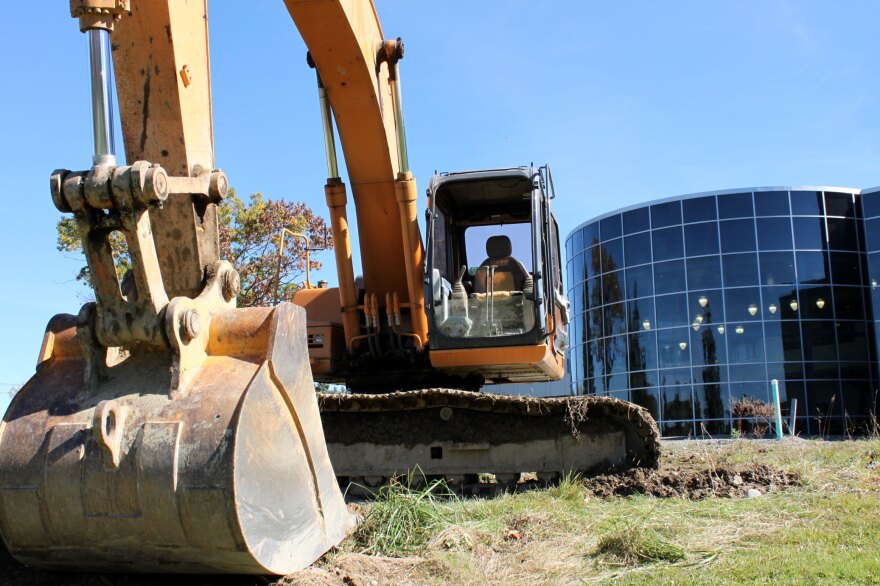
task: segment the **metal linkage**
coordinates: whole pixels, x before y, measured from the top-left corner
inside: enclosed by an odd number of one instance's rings
[[[137,341],[159,346],[167,346],[164,309],[169,302],[160,267],[149,211],[160,207],[172,196],[203,197],[207,205],[215,204],[225,197],[229,183],[221,171],[203,172],[195,177],[169,177],[161,166],[139,161],[130,166],[96,166],[87,171],[56,170],[50,180],[53,203],[59,211],[74,214],[96,295],[95,337],[103,347],[120,346]],[[123,232],[130,253],[134,286],[123,294],[117,276],[110,236],[115,231]],[[189,319],[184,325],[184,338],[191,337],[188,331],[197,329],[197,319]]]

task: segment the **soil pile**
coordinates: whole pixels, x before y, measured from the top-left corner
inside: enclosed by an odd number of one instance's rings
[[[406,569],[414,564],[425,563],[417,558],[395,558],[349,553],[334,558],[331,562],[318,564],[280,579],[271,586],[382,586],[390,584],[406,584],[402,580]]]
[[[584,479],[584,485],[591,494],[598,497],[626,496],[639,494],[660,497],[675,497],[693,499],[716,497],[744,497],[749,489],[757,489],[763,493],[795,486],[800,483],[799,475],[762,464],[751,464],[739,466],[728,465],[716,466],[706,466],[699,468],[663,465],[659,470],[639,468],[615,475],[602,475]]]

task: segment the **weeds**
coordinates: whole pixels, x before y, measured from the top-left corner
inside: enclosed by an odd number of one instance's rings
[[[634,521],[627,522],[621,527],[601,535],[593,552],[593,556],[610,556],[626,564],[655,563],[688,564],[705,562],[717,555],[717,550],[689,551],[683,546],[673,541],[651,526],[647,522],[656,507],[653,507]]]
[[[880,441],[818,442],[794,439],[783,442],[667,442],[664,446],[664,464],[678,475],[669,475],[670,490],[714,470],[712,478],[724,481],[737,470],[746,484],[754,483],[765,492],[761,498],[707,498],[699,500],[642,496],[604,498],[591,488],[592,480],[566,474],[555,487],[505,494],[492,499],[452,498],[443,482],[432,482],[417,490],[409,479],[381,489],[376,499],[364,505],[368,517],[352,539],[342,544],[339,556],[329,559],[327,568],[344,568],[345,575],[366,576],[362,582],[483,585],[590,583],[648,584],[659,583],[874,583],[880,572],[880,476]],[[742,468],[755,469],[759,463],[803,478],[794,486],[765,474],[757,481],[746,476]],[[382,563],[361,572],[347,565],[361,559]],[[729,496],[741,495],[743,486],[736,486]],[[716,491],[716,483],[704,487]]]
[[[583,500],[584,496],[584,487],[580,474],[569,471],[562,478],[556,486],[552,487],[549,491],[550,495],[562,500],[576,501]]]
[[[390,484],[379,489],[367,515],[356,531],[354,538],[364,553],[383,555],[394,555],[409,554],[423,549],[434,535],[453,518],[453,508],[449,503],[457,498],[443,480],[435,480],[420,488],[414,488],[416,478],[411,473],[404,482],[393,478]]]
[[[587,421],[588,409],[588,403],[579,397],[570,397],[566,403],[566,409],[565,420],[570,426],[570,432],[572,437],[576,439],[580,437],[580,431],[579,426]]]
[[[867,428],[868,436],[873,439],[876,439],[880,438],[880,423],[877,416],[878,410],[878,394],[880,394],[880,388],[874,392],[872,408],[869,416],[869,420]]]
[[[737,424],[737,437],[745,437],[748,430],[744,424],[750,424],[752,434],[756,437],[761,438],[765,436],[770,427],[775,414],[774,406],[770,403],[754,398],[748,396],[744,396],[739,399],[734,400],[731,407],[731,413]]]
[[[596,555],[611,555],[626,563],[641,562],[677,562],[685,559],[687,554],[684,548],[668,539],[652,528],[646,528],[639,526],[630,526],[618,531],[607,534],[600,539],[595,550]]]

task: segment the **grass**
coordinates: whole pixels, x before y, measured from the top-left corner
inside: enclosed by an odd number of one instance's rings
[[[654,562],[679,562],[686,559],[688,552],[684,547],[668,539],[655,529],[650,527],[646,528],[640,524],[632,525],[628,524],[624,529],[601,535],[593,556],[609,555],[625,563]]]
[[[400,483],[384,490],[367,508],[366,519],[354,537],[342,544],[342,556],[387,554],[407,563],[385,577],[380,566],[372,566],[366,582],[434,584],[732,584],[868,584],[880,581],[880,439],[832,442],[795,440],[789,441],[665,442],[664,465],[714,467],[761,463],[801,474],[801,485],[784,491],[771,491],[758,498],[663,499],[646,496],[606,499],[592,497],[577,476],[568,476],[556,487],[482,500],[445,497],[442,484],[417,490]]]
[[[391,484],[380,488],[370,506],[368,512],[354,534],[354,541],[363,553],[383,555],[398,555],[416,552],[424,548],[435,532],[451,521],[453,510],[451,504],[457,499],[442,480],[435,480],[425,484],[423,474],[419,479],[417,471],[404,480],[393,480]],[[425,486],[417,488],[420,483]]]

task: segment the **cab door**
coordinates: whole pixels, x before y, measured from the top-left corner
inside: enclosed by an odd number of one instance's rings
[[[551,210],[550,203],[555,196],[550,167],[545,165],[541,167],[536,175],[536,194],[533,198],[536,210],[540,202],[540,217],[533,217],[533,226],[540,227],[540,242],[543,264],[541,272],[542,278],[542,293],[546,301],[542,313],[546,324],[545,335],[552,340],[555,353],[563,354],[568,350],[569,340],[568,327],[570,316],[570,305],[566,296],[562,277],[560,249],[557,220]]]

